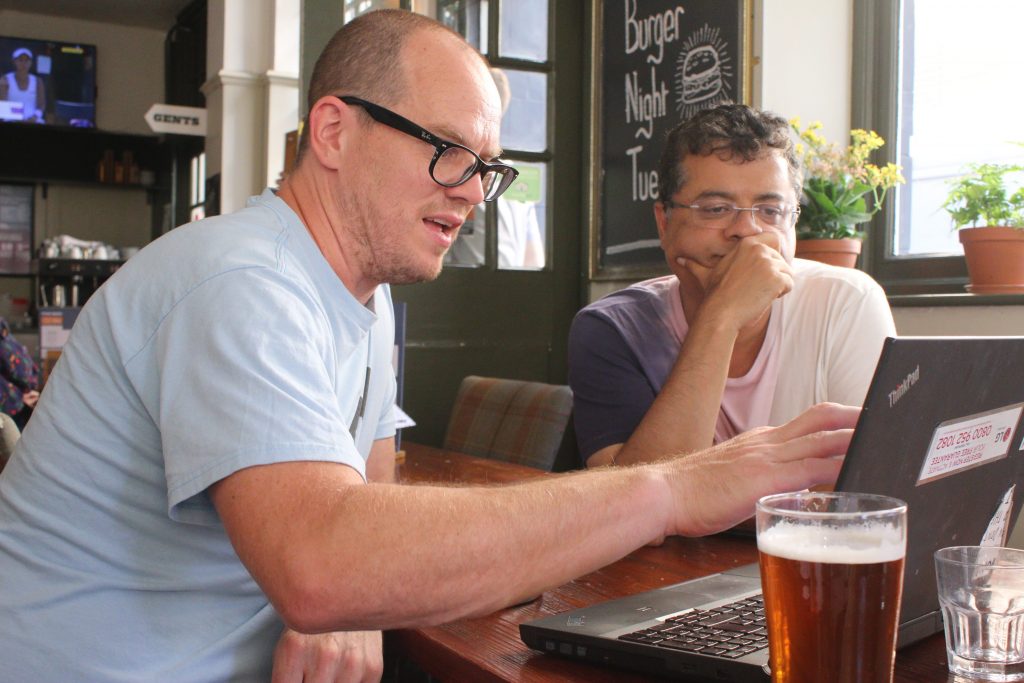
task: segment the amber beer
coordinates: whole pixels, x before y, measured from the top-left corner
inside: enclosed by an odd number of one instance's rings
[[[860,494],[822,493],[788,494],[820,501],[801,516],[794,511],[765,513],[765,518],[774,515],[775,524],[762,523],[762,504],[758,508],[758,541],[773,681],[777,683],[868,683],[892,681],[905,552],[905,507],[900,508],[899,519],[872,518],[871,514],[821,511],[823,497],[830,506],[839,498]],[[865,503],[847,500],[846,507]],[[885,505],[874,499],[870,506]]]

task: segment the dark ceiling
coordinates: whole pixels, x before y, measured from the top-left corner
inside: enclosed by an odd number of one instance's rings
[[[194,0],[0,0],[0,10],[7,10],[37,14],[51,15],[98,22],[102,23],[141,27],[166,31],[172,27],[179,12]]]

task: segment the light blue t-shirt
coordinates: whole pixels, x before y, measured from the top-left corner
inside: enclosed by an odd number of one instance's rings
[[[395,379],[391,364],[394,328],[389,288],[379,287],[368,307],[359,303],[340,282],[295,214],[269,190],[241,211],[175,229],[134,256],[90,299],[79,318],[16,451],[0,479],[0,679],[15,681],[269,681],[273,651],[283,624],[233,550],[206,492],[211,484],[245,467],[286,461],[313,460],[343,463],[363,474],[372,442],[395,433]],[[369,376],[361,418],[356,414]]]

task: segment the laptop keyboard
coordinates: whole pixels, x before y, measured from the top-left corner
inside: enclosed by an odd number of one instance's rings
[[[705,610],[696,609],[667,619],[661,624],[619,636],[619,639],[678,650],[734,659],[768,647],[767,632],[764,619],[763,597],[759,595]]]

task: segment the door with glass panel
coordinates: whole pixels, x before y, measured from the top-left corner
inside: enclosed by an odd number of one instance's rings
[[[404,408],[419,425],[405,432],[410,440],[439,445],[460,380],[470,374],[565,383],[567,329],[580,300],[580,178],[580,146],[583,135],[581,98],[583,33],[583,3],[558,3],[557,13],[549,0],[419,0],[407,3],[408,8],[435,17],[466,37],[490,61],[504,109],[501,130],[502,158],[520,171],[517,180],[499,200],[476,206],[448,256],[441,276],[435,282],[392,288],[395,301],[407,303],[406,348],[404,367]]]

